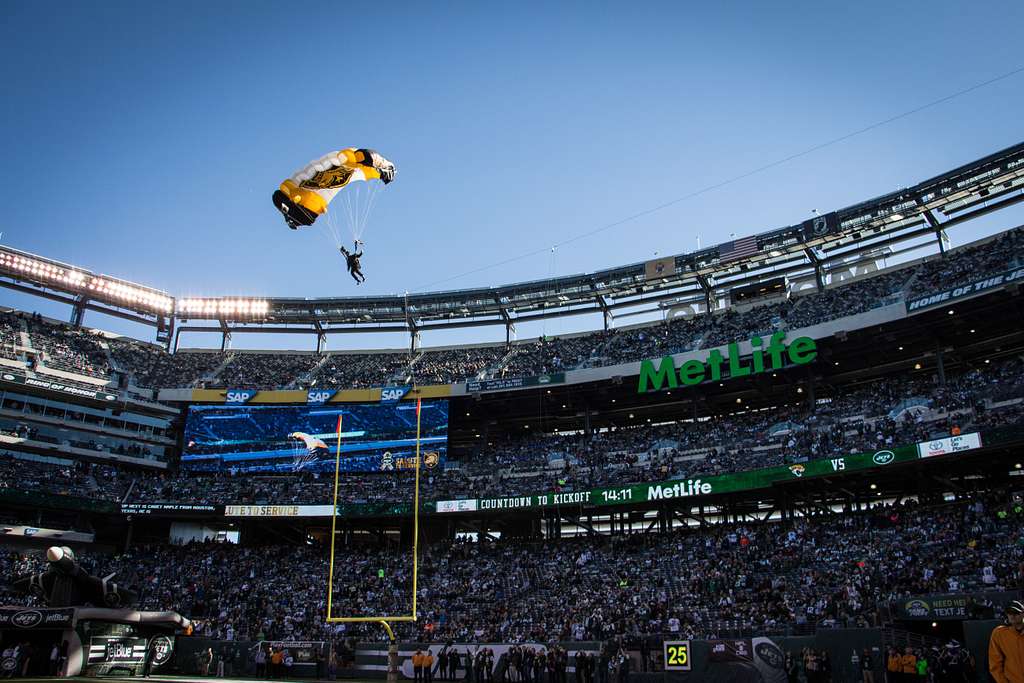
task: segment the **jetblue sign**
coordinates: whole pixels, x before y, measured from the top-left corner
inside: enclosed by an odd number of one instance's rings
[[[381,403],[395,403],[399,401],[407,395],[411,389],[411,387],[407,385],[405,386],[395,386],[382,388],[381,393]]]
[[[230,403],[243,404],[248,402],[258,392],[254,390],[247,390],[231,389],[226,392],[225,402]]]

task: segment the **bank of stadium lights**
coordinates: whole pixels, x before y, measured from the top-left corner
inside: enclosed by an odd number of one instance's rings
[[[72,287],[81,287],[86,280],[86,275],[73,269],[69,269],[39,260],[5,252],[0,252],[0,268],[5,269],[42,282],[50,282]]]
[[[203,317],[251,318],[265,317],[269,311],[270,304],[267,300],[255,299],[194,299],[182,299],[177,301],[177,313],[182,316]]]
[[[87,288],[93,297],[112,300],[120,304],[166,313],[173,312],[173,298],[148,289],[100,277],[92,277],[89,281]]]

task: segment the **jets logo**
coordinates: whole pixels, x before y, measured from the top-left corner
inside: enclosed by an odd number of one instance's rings
[[[890,463],[896,458],[893,452],[888,450],[884,450],[875,453],[872,458],[873,462],[878,465],[885,465]]]
[[[157,636],[151,640],[150,646],[154,653],[152,663],[157,666],[165,664],[170,660],[173,650],[173,644],[170,638],[166,636]]]

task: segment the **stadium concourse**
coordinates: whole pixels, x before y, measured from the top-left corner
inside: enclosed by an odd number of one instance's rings
[[[1024,230],[1015,227],[953,250],[926,218],[903,224],[918,204],[902,195],[887,208],[793,228],[803,242],[760,235],[765,259],[784,259],[790,246],[812,262],[791,273],[735,262],[716,253],[718,276],[704,275],[696,255],[690,261],[703,290],[685,315],[665,315],[659,322],[509,343],[401,350],[291,351],[176,350],[171,329],[214,304],[179,301],[139,285],[95,285],[148,304],[74,303],[70,325],[17,309],[0,315],[0,577],[39,572],[48,544],[73,545],[85,569],[137,592],[141,609],[177,611],[193,623],[191,636],[179,635],[172,670],[187,677],[224,668],[226,676],[265,674],[264,646],[302,653],[295,675],[316,676],[318,664],[350,677],[382,674],[382,629],[375,623],[328,623],[327,616],[417,616],[391,625],[405,652],[458,642],[460,678],[468,677],[464,648],[476,683],[492,679],[560,683],[562,670],[582,681],[665,671],[662,643],[685,642],[699,667],[756,650],[783,680],[851,680],[867,666],[881,678],[893,648],[931,668],[933,681],[962,680],[985,670],[987,639],[1004,606],[1024,589],[1024,467],[1024,310],[1018,281],[1024,274]],[[0,249],[0,285],[57,299],[94,275]],[[46,673],[45,637],[21,641],[0,623],[1,653],[23,676]],[[81,324],[85,310],[121,314],[156,327],[158,344],[90,329]],[[656,267],[636,263],[618,296],[676,303]],[[934,253],[902,260],[887,227],[898,224],[923,234]],[[0,599],[33,612],[43,609],[38,597],[0,588]],[[285,317],[293,300],[268,300],[259,310]],[[962,171],[964,187],[1002,177]],[[223,315],[224,331],[252,323]],[[419,509],[412,508],[419,461]]]

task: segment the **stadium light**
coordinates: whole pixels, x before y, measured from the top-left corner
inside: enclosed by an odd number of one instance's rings
[[[89,281],[87,288],[94,298],[100,298],[137,308],[147,309],[156,312],[171,313],[174,307],[174,301],[171,297],[150,289],[99,276],[93,276]]]
[[[234,298],[186,298],[177,301],[177,313],[183,317],[204,318],[249,319],[266,317],[270,306],[269,301],[262,299]]]
[[[0,252],[0,268],[11,271],[19,276],[28,278],[43,282],[48,282],[78,288],[85,282],[86,276],[81,272],[36,259],[30,258],[7,252]]]

